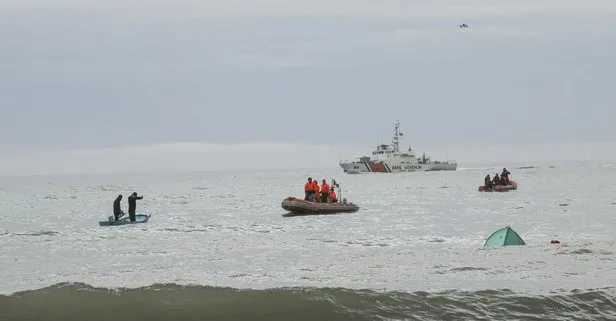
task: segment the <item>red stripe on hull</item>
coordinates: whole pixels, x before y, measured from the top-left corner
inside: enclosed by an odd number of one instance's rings
[[[384,163],[370,163],[371,171],[374,172],[384,172],[382,173],[388,172],[386,167],[385,167]]]

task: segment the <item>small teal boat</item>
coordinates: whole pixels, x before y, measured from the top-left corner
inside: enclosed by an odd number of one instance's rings
[[[522,245],[526,245],[526,244],[516,231],[515,232],[509,225],[496,231],[491,234],[487,239],[483,247],[496,247],[501,246]]]
[[[151,214],[136,214],[135,217],[135,221],[130,221],[130,219],[128,215],[115,222],[114,216],[109,216],[107,221],[99,221],[99,226],[111,226],[120,225],[133,224],[144,223],[148,222],[148,221],[151,216]]]

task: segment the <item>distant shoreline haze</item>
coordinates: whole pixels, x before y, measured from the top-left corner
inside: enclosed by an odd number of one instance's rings
[[[84,174],[129,173],[179,171],[257,170],[322,168],[323,169],[338,169],[339,160],[349,160],[356,156],[369,155],[376,146],[348,147],[283,143],[257,143],[224,145],[203,143],[171,143],[113,149],[35,151],[7,154],[0,154],[0,176]],[[535,166],[547,166],[564,162],[569,163],[573,162],[586,163],[616,161],[616,143],[581,143],[534,145],[477,146],[437,147],[424,151],[434,160],[448,159],[457,161],[459,170],[478,167]],[[414,150],[418,158],[423,151],[418,148]],[[409,147],[400,146],[405,150]]]

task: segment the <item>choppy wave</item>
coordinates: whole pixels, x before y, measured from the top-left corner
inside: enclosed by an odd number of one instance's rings
[[[282,288],[266,290],[248,290],[203,286],[182,286],[174,284],[160,284],[134,289],[118,289],[98,288],[80,283],[62,283],[46,288],[15,293],[8,296],[0,296],[0,310],[6,320],[146,320],[151,321],[162,320],[346,320],[616,320],[615,290],[610,288],[552,293],[545,295],[525,295],[504,289],[467,292],[456,290],[436,293],[420,292],[409,293],[399,292],[380,292],[339,288]]]

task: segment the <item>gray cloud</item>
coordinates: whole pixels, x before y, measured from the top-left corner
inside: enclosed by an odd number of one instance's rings
[[[388,140],[393,122],[398,118],[414,146],[421,149],[451,150],[466,145],[549,143],[556,144],[571,141],[613,141],[616,135],[610,120],[616,116],[612,83],[615,31],[610,27],[616,10],[614,1],[521,1],[511,2],[475,1],[405,1],[205,1],[61,1],[50,4],[45,1],[7,1],[0,3],[0,109],[0,153],[10,158],[16,151],[115,148],[186,141],[220,143],[296,142],[313,145],[348,146],[352,149],[371,148],[380,137]],[[456,28],[459,23],[468,23],[469,29]]]

